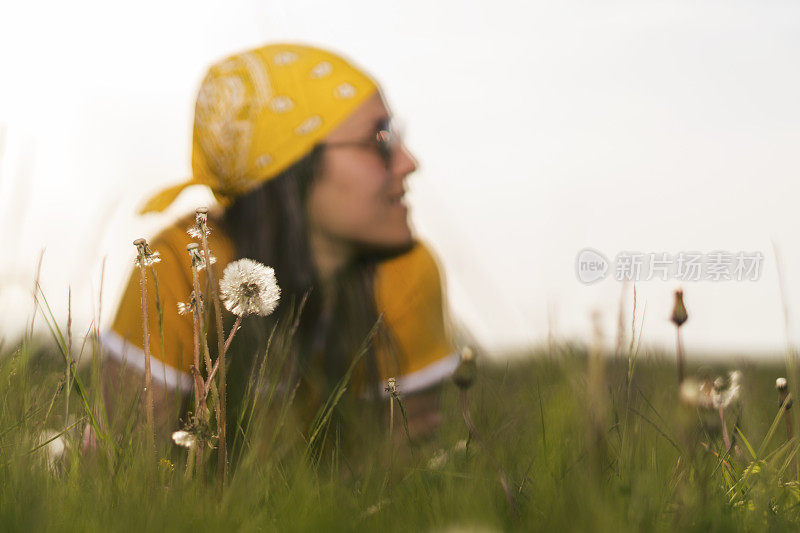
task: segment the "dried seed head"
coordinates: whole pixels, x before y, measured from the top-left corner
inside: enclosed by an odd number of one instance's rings
[[[159,252],[151,250],[146,240],[142,238],[138,238],[133,243],[137,248],[138,254],[134,261],[135,265],[142,267],[142,266],[146,267],[151,266],[161,261]]]
[[[189,243],[186,248],[190,256],[192,268],[196,268],[199,272],[206,268],[204,253],[200,249],[200,245],[197,243]],[[216,258],[212,255],[210,255],[210,262],[212,265],[216,263]]]
[[[393,396],[397,394],[396,378],[392,377],[387,379],[387,384],[385,390],[387,392],[391,395]]]
[[[671,319],[674,324],[679,327],[685,323],[688,318],[688,316],[683,300],[683,290],[675,290],[675,300]]]
[[[787,381],[784,377],[780,377],[776,379],[776,388],[778,391],[785,392],[787,389]]]
[[[190,236],[197,239],[201,239],[205,236],[209,235],[211,231],[207,224],[207,217],[208,209],[205,207],[200,207],[196,209],[195,226],[186,229]]]
[[[203,233],[198,226],[194,225],[196,226],[191,226],[187,228],[187,233],[193,238],[197,239],[201,239]],[[205,232],[206,236],[211,235],[211,228],[206,225],[205,228]]]
[[[470,347],[464,347],[461,351],[459,364],[456,368],[453,374],[453,381],[459,388],[465,390],[469,388],[474,381],[477,372],[475,352]]]
[[[199,300],[195,298],[195,291],[191,291],[189,302],[177,302],[178,314],[183,315],[196,311],[198,304],[201,311],[204,307],[204,304],[202,294]]]
[[[277,283],[273,269],[258,262],[250,259],[241,259],[231,263],[225,268],[220,285],[220,295],[224,305],[229,311],[238,316],[254,315],[266,316],[273,312],[277,306],[280,296],[280,289]]]

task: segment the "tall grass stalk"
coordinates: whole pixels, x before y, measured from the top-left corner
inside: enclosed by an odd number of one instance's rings
[[[72,348],[72,337],[71,330],[72,324],[71,301],[71,287],[68,287],[68,313],[66,329],[67,338],[66,341],[66,362],[65,381],[66,385],[65,390],[65,404],[64,427],[66,432],[69,422],[69,407],[71,383],[71,379],[73,367]]]

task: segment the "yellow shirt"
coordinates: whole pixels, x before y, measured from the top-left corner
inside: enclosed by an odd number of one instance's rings
[[[439,271],[431,252],[424,244],[418,241],[408,253],[377,264],[374,291],[378,313],[384,313],[384,319],[394,335],[400,354],[389,354],[384,346],[377,345],[378,368],[384,382],[390,377],[396,377],[398,390],[402,393],[424,390],[450,376],[458,361],[445,330],[442,293]],[[193,357],[193,323],[191,315],[178,315],[177,302],[188,302],[192,287],[192,275],[186,245],[193,241],[185,231],[193,222],[193,215],[180,220],[165,230],[150,243],[150,248],[160,253],[162,261],[155,265],[163,320],[163,354],[159,332],[155,282],[149,271],[147,278],[147,310],[150,335],[151,371],[153,378],[171,388],[178,387],[188,393],[193,387],[189,372]],[[139,267],[133,271],[120,303],[112,326],[103,339],[107,353],[131,366],[144,369]],[[209,247],[217,260],[215,267],[218,275],[236,257],[232,240],[210,219]],[[201,290],[205,291],[205,275],[201,279]]]

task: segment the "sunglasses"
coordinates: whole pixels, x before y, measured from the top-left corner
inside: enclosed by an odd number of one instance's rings
[[[378,128],[374,135],[362,140],[345,141],[330,143],[320,143],[321,147],[326,148],[349,147],[358,147],[373,150],[380,156],[385,166],[389,168],[391,164],[394,150],[401,137],[390,118],[378,124]]]

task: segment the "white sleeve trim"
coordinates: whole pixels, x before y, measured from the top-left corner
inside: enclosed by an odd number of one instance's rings
[[[144,372],[145,366],[145,358],[143,350],[132,344],[111,329],[102,334],[102,344],[110,356],[119,361],[127,364]],[[190,392],[193,388],[193,381],[189,375],[161,361],[155,357],[151,357],[150,363],[152,379],[164,385],[170,389],[178,388],[185,392]]]
[[[403,395],[423,390],[436,384],[449,377],[457,367],[460,359],[459,354],[454,352],[441,359],[429,364],[421,369],[396,378],[396,385],[399,394]],[[383,397],[387,399],[389,395],[385,390],[388,383],[384,380],[381,388]]]

